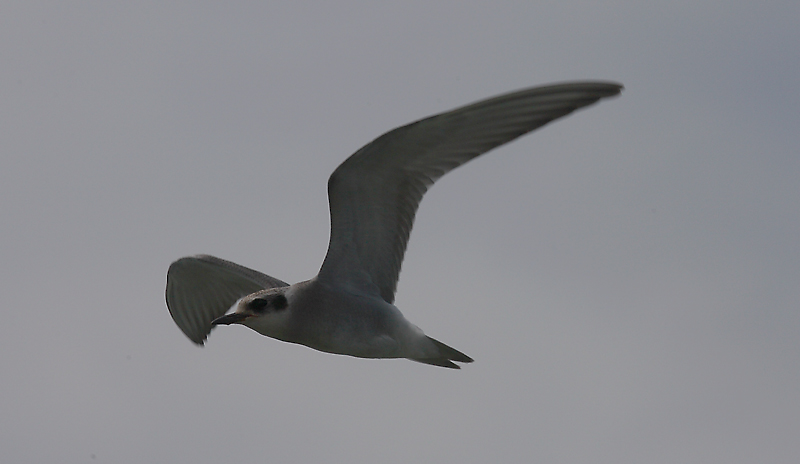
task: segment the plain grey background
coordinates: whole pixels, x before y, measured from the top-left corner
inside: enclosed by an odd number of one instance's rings
[[[800,258],[800,3],[793,1],[534,1],[426,2],[4,2],[0,14],[0,451],[3,462],[118,463],[314,462],[791,463],[800,461]],[[328,241],[326,178],[352,152],[387,130],[431,114],[519,88],[581,78],[625,83],[623,95],[563,119],[446,175],[422,201],[395,301],[412,323],[477,360],[458,372],[400,360],[367,360],[330,355],[266,338],[241,326],[215,329],[205,349],[196,347],[173,324],[163,299],[168,264],[181,256],[209,252],[294,283],[316,275]]]

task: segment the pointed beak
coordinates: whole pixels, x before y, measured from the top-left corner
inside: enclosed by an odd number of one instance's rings
[[[211,326],[222,325],[228,325],[240,322],[252,316],[250,314],[240,313],[231,313],[222,316],[211,321]]]

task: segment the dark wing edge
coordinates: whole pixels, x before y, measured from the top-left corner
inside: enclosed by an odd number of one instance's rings
[[[249,268],[209,255],[197,255],[182,258],[171,264],[167,273],[167,281],[165,294],[167,307],[175,323],[188,338],[198,345],[202,345],[212,329],[211,321],[223,315],[239,298],[263,289],[288,286],[285,282]]]

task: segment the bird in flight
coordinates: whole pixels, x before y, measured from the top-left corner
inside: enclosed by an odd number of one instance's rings
[[[490,150],[601,99],[618,95],[623,87],[617,83],[586,81],[529,88],[491,98],[423,119],[387,132],[362,148],[339,165],[328,180],[331,231],[327,254],[316,278],[290,285],[278,279],[226,260],[207,255],[185,257],[172,263],[167,274],[166,303],[173,320],[189,339],[200,346],[216,325],[241,324],[269,337],[306,346],[324,352],[367,358],[406,358],[423,363],[450,368],[474,361],[469,356],[426,335],[420,328],[409,322],[393,304],[399,273],[416,212],[423,195],[433,183],[449,171]]]

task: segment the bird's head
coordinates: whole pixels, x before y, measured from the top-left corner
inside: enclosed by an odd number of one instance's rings
[[[249,327],[265,335],[274,337],[285,328],[289,310],[289,303],[286,293],[286,287],[262,290],[241,298],[233,305],[234,311],[211,321],[212,326],[220,325],[241,324]]]

